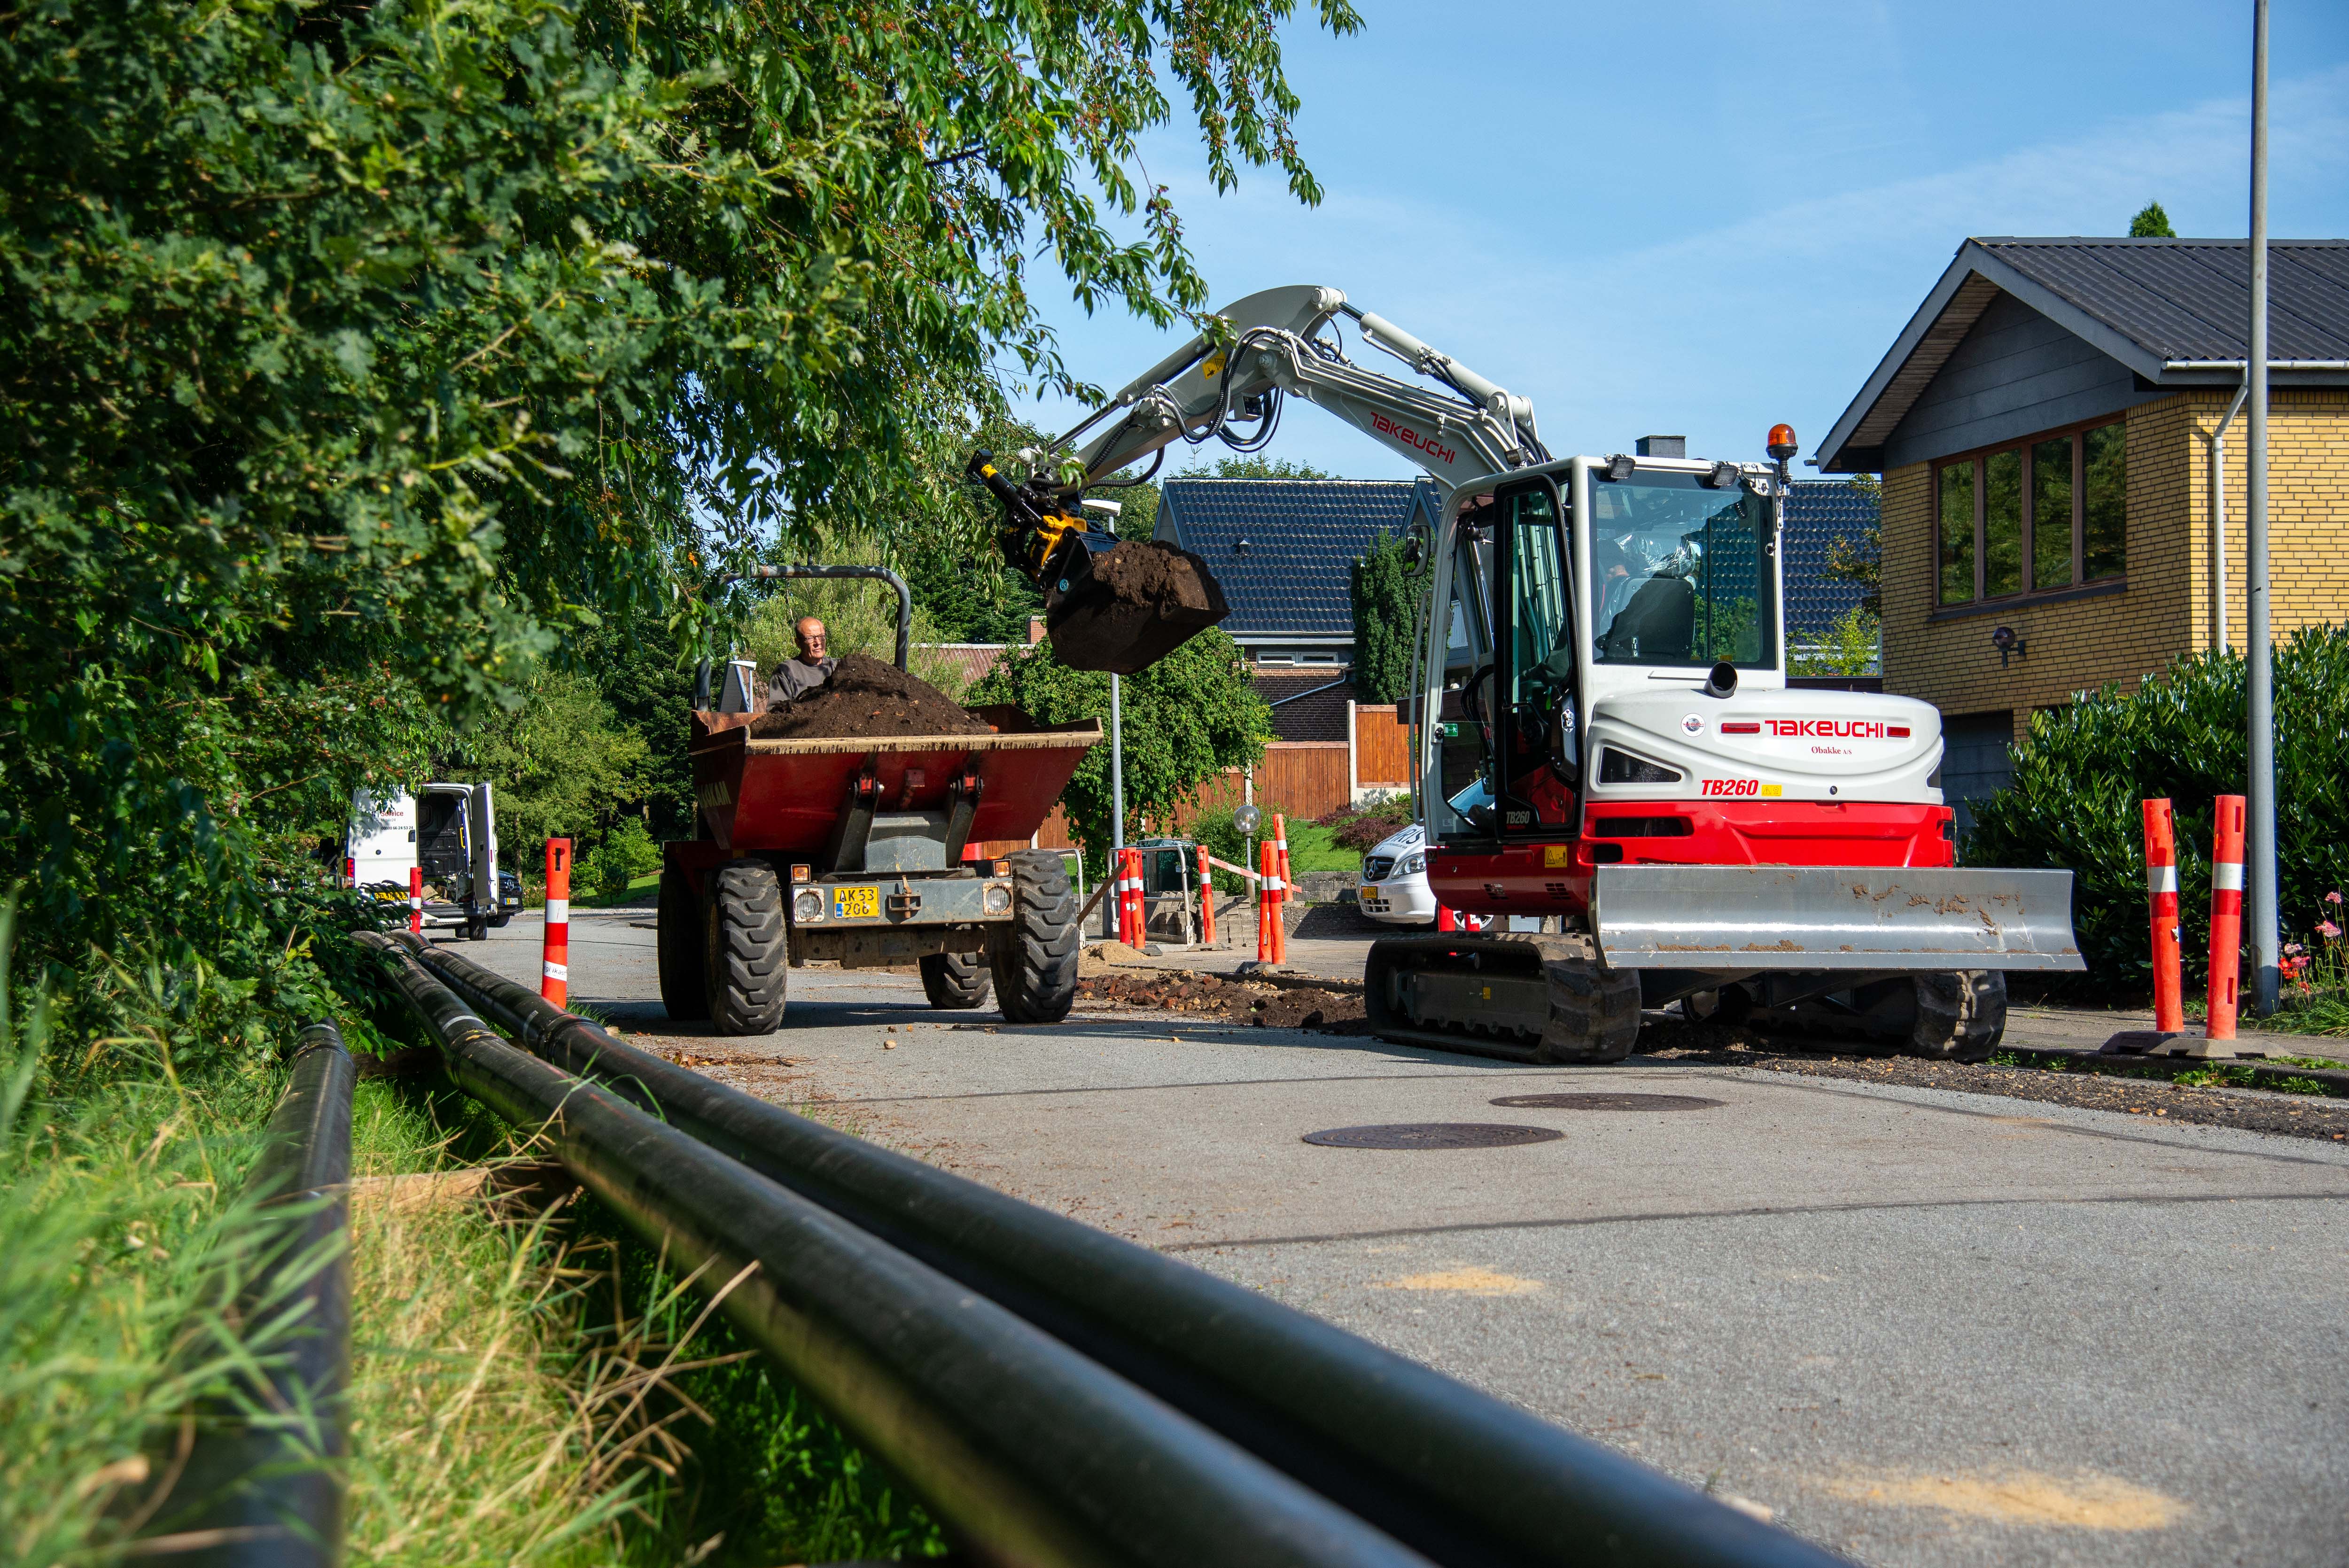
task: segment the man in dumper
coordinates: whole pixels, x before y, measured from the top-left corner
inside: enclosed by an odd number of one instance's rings
[[[827,655],[826,628],[822,621],[812,616],[802,617],[795,625],[799,651],[796,657],[782,662],[771,678],[768,693],[769,707],[780,707],[823,684],[836,666],[837,660]]]

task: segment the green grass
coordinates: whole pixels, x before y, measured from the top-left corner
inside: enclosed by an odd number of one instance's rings
[[[944,1546],[936,1524],[874,1465],[591,1199],[537,1213],[492,1212],[472,1189],[479,1167],[513,1153],[507,1129],[439,1081],[367,1079],[356,1093],[350,1267],[354,1295],[346,1514],[350,1561],[400,1565],[741,1564],[936,1554]],[[14,1564],[104,1564],[122,1559],[120,1519],[160,1490],[160,1436],[254,1354],[224,1309],[238,1295],[237,1264],[276,1233],[240,1193],[286,1074],[260,1057],[192,1081],[174,1065],[166,1027],[92,1041],[45,1039],[39,1016],[12,1027],[0,975],[0,1560]],[[347,1020],[350,1038],[373,1037],[365,1021]]]
[[[589,895],[575,897],[572,902],[578,907],[609,907],[622,903],[634,902],[640,892],[658,888],[659,873],[655,872],[631,878],[625,892],[604,891]],[[543,898],[537,906],[543,908]]]
[[[1361,853],[1336,843],[1333,830],[1310,822],[1290,822],[1288,827],[1290,864],[1294,872],[1342,871],[1354,872],[1360,868]]]

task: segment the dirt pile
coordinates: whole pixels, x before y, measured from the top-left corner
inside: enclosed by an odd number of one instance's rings
[[[794,701],[753,718],[749,732],[757,738],[800,738],[983,734],[990,727],[931,686],[887,662],[862,655],[842,655],[827,681]]]
[[[1072,589],[1065,600],[1048,593],[1048,617],[1055,653],[1072,668],[1135,674],[1228,614],[1228,603],[1203,558],[1160,541],[1133,541],[1121,543],[1092,562],[1090,583]]]
[[[1350,1033],[1365,1032],[1363,1004],[1361,995],[1316,988],[1288,988],[1226,980],[1220,976],[1163,971],[1119,972],[1080,981],[1079,999],[1125,1008],[1196,1015],[1228,1023]]]
[[[1199,555],[1155,540],[1123,542],[1094,562],[1093,579],[1121,603],[1154,607],[1170,605],[1222,618],[1227,608],[1219,587]]]

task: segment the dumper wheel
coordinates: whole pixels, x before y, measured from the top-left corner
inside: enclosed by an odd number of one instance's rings
[[[712,872],[705,927],[705,981],[709,1018],[716,1032],[724,1035],[763,1035],[775,1031],[784,1012],[787,975],[787,941],[781,885],[771,865],[746,859],[729,861]]]
[[[924,992],[933,1007],[943,1009],[969,1009],[984,1005],[989,994],[992,983],[985,954],[948,953],[926,955],[918,961]]]
[[[2007,990],[2003,971],[1950,972],[1915,975],[1916,1010],[1907,1043],[1908,1053],[1926,1059],[1973,1062],[1985,1061],[2002,1037],[2007,1010]]]
[[[677,870],[664,870],[659,880],[656,923],[658,982],[661,999],[670,1018],[677,1020],[703,1020],[709,1016],[706,972],[706,919],[686,875]]]
[[[992,928],[989,955],[999,1005],[1007,1020],[1016,1023],[1053,1023],[1068,1016],[1077,992],[1079,956],[1078,906],[1058,851],[1017,851],[1010,858],[1015,888],[1013,920]]]
[[[1641,1022],[1640,986],[1637,972],[1605,969],[1592,958],[1552,959],[1542,965],[1548,989],[1549,1016],[1541,1036],[1538,1054],[1544,1061],[1566,1065],[1609,1063],[1622,1060],[1632,1052]]]

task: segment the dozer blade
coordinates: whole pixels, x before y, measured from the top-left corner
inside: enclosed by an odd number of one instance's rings
[[[1221,621],[1230,611],[1219,586],[1200,556],[1158,542],[1125,542],[1107,550],[1069,549],[1046,596],[1046,625],[1056,654],[1071,668],[1133,675],[1157,662],[1193,636]]]
[[[1613,968],[1672,968],[1703,971],[2057,971],[2084,969],[2071,920],[2072,872],[1986,869],[1832,867],[1828,868],[1619,865],[1598,867],[1591,901],[1592,925],[1606,963]]]

